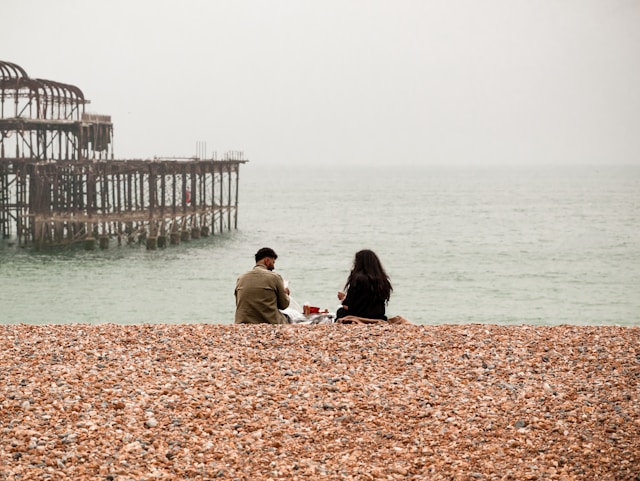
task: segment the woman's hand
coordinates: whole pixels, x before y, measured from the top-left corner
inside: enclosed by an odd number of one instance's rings
[[[338,291],[338,292],[337,296],[340,301],[343,301],[346,296],[346,294],[342,291]]]

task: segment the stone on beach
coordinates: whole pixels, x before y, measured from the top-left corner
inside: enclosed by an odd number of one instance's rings
[[[438,326],[332,325],[307,326],[231,325],[0,325],[0,479],[138,480],[147,479],[325,479],[329,480],[406,479],[521,479],[636,480],[640,470],[640,328],[612,326],[553,326],[443,325]]]

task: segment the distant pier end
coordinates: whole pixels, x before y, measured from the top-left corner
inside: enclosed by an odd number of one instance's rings
[[[197,156],[185,158],[113,159],[113,127],[110,116],[86,113],[85,106],[88,102],[78,87],[48,80],[31,79],[19,65],[0,61],[0,235],[4,238],[16,238],[19,245],[31,245],[37,248],[82,243],[88,248],[107,248],[111,239],[116,239],[118,243],[140,241],[152,249],[237,228],[238,216],[239,166],[247,161],[241,151],[225,152],[219,160],[215,154],[207,159]]]

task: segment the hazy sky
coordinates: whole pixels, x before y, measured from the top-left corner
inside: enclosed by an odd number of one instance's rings
[[[242,150],[252,162],[263,164],[375,163],[470,164],[493,163],[640,163],[640,0],[184,0],[178,1],[146,0],[23,0],[4,3],[0,23],[0,59],[21,65],[30,76],[77,85],[91,101],[87,111],[111,115],[115,128],[115,153],[117,158],[194,155],[197,141],[206,142],[208,151]]]

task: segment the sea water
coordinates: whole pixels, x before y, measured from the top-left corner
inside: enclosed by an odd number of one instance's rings
[[[640,166],[563,166],[493,167],[413,166],[269,166],[251,162],[240,168],[239,229],[150,252],[140,245],[119,246],[113,240],[108,250],[84,251],[81,247],[39,252],[15,246],[15,239],[0,241],[0,323],[232,323],[234,312],[234,286],[236,277],[253,266],[253,254],[262,246],[274,247],[279,256],[275,267],[288,281],[294,301],[301,305],[305,302],[334,311],[338,306],[337,291],[343,288],[356,251],[367,247],[377,252],[395,288],[386,313],[402,315],[417,324],[482,323],[554,325],[563,323],[640,325]]]

